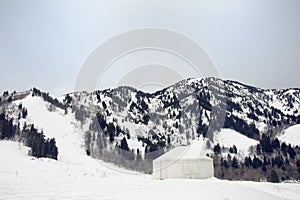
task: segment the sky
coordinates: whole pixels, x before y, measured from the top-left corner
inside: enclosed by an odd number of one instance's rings
[[[0,93],[5,90],[14,91],[21,91],[36,87],[57,96],[74,90],[78,76],[84,64],[94,50],[106,41],[119,34],[128,31],[148,27],[153,27],[175,31],[193,40],[203,48],[216,67],[221,78],[234,80],[251,85],[263,88],[283,88],[300,87],[300,22],[300,0],[196,0],[192,1],[144,0],[95,1],[63,0],[44,1],[34,0],[0,0],[0,67],[1,71],[0,86]],[[118,63],[114,65],[112,72],[107,74],[104,83],[97,84],[97,90],[114,85],[113,81],[126,79],[122,65],[122,59],[118,59]],[[155,57],[155,52],[148,51],[129,55],[131,66],[138,57]],[[143,69],[167,65],[146,60],[138,63]],[[170,63],[166,67],[172,71],[178,71],[175,63],[178,58],[172,58],[174,65]],[[179,79],[186,76],[174,73],[174,78]],[[161,54],[165,59],[170,55]],[[150,75],[145,73],[142,80]],[[156,82],[157,87],[165,86]],[[129,64],[123,63],[123,67]],[[166,78],[168,73],[164,72]],[[192,72],[188,75],[193,76]]]

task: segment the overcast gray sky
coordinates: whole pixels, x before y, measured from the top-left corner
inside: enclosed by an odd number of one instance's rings
[[[165,28],[177,31],[191,38],[203,47],[217,66],[221,76],[225,79],[231,79],[263,88],[279,88],[300,87],[300,0],[231,0],[225,1],[215,0],[173,1],[153,0],[149,1],[141,0],[98,1],[56,0],[51,1],[29,0],[0,0],[0,66],[1,70],[0,87],[0,93],[4,90],[26,90],[34,86],[50,92],[56,96],[73,90],[76,79],[82,65],[92,51],[105,41],[115,35],[128,30],[145,27],[156,27]]]

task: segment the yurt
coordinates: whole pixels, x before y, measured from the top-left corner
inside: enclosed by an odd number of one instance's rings
[[[213,177],[214,173],[213,163],[213,159],[210,158],[205,155],[205,151],[203,149],[203,141],[196,139],[191,145],[185,146],[179,146],[171,150],[154,160],[153,161],[153,173],[152,175],[154,179],[182,178],[183,179],[203,179]]]

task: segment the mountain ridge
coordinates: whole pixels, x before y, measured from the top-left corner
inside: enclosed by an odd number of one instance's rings
[[[87,154],[100,159],[120,165],[120,150],[130,162],[121,163],[129,169],[136,165],[134,169],[150,173],[150,169],[141,167],[135,162],[139,160],[145,160],[147,167],[151,166],[150,160],[179,145],[188,144],[197,137],[201,135],[209,140],[206,142],[207,154],[213,158],[219,153],[214,148],[219,144],[213,139],[224,129],[232,129],[260,144],[266,141],[268,144],[275,140],[287,127],[300,123],[300,89],[262,89],[233,81],[210,77],[211,78],[199,79],[190,78],[178,82],[154,93],[146,93],[131,87],[123,86],[112,89],[98,90],[91,92],[77,92],[69,93],[57,99],[52,97],[47,93],[34,88],[26,92],[9,94],[5,92],[0,103],[2,111],[12,109],[7,113],[13,113],[18,111],[8,107],[16,101],[21,102],[27,98],[41,98],[47,103],[49,111],[53,112],[60,108],[64,116],[74,115],[74,123],[80,123],[83,129],[85,147]],[[248,155],[256,155],[263,160],[265,155],[258,155],[258,151],[249,150],[242,153],[238,149],[233,151],[228,146],[220,151],[222,155],[215,159],[220,163],[220,157],[228,159],[228,155],[238,158],[241,165]],[[252,147],[264,149],[266,145]],[[268,155],[268,159],[272,159],[276,155]],[[16,118],[17,114],[10,114],[10,117]],[[215,163],[216,169],[219,163]],[[18,120],[14,119],[17,125]]]

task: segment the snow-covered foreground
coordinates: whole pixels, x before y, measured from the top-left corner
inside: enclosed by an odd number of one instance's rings
[[[79,164],[61,161],[56,161],[48,159],[38,159],[27,156],[28,148],[18,143],[9,141],[0,141],[0,199],[58,199],[146,199],[160,199],[164,198],[171,199],[230,199],[265,199],[299,199],[300,191],[300,184],[282,183],[283,184],[262,183],[231,181],[224,181],[215,179],[199,180],[153,180],[151,176],[135,173],[131,173],[103,163],[95,160],[86,156],[85,161]]]

